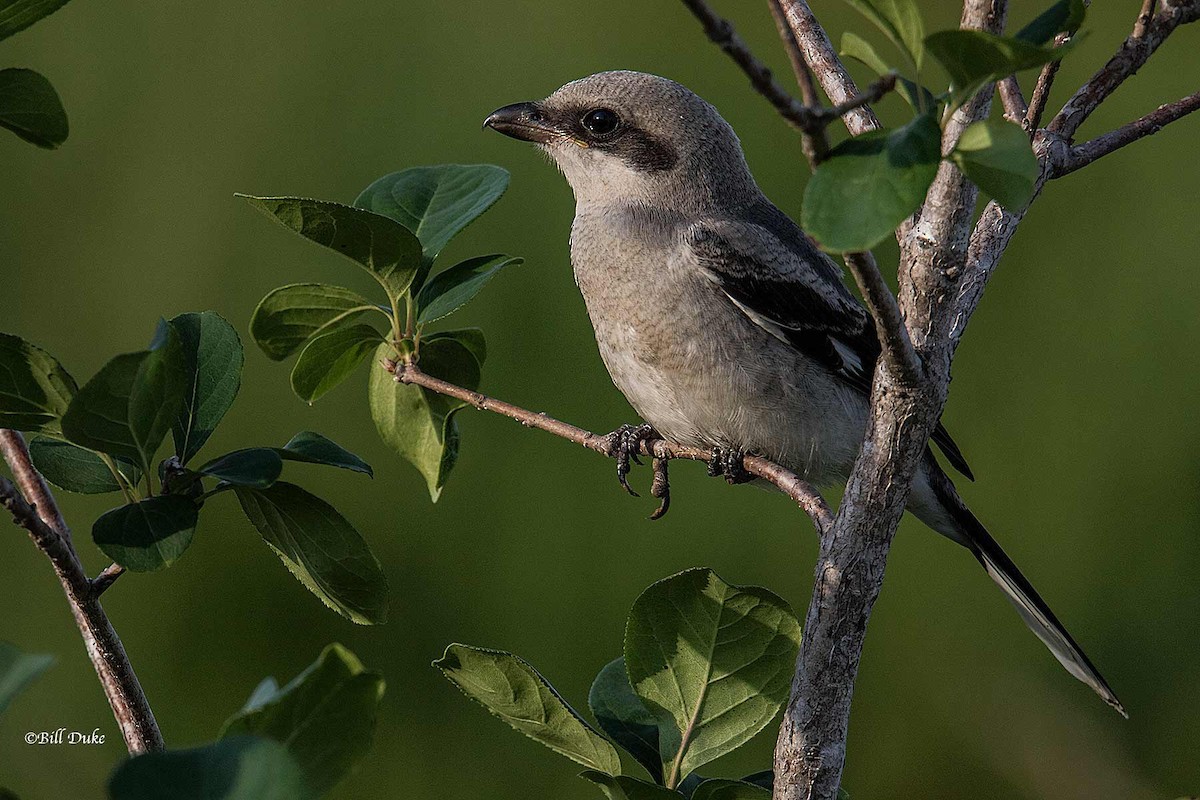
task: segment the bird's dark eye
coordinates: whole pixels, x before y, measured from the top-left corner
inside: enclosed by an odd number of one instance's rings
[[[587,112],[582,119],[582,125],[588,132],[596,136],[605,136],[614,132],[620,124],[620,117],[613,111],[606,108],[597,108]]]

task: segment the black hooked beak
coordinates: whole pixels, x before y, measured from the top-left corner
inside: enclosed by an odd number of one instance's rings
[[[486,118],[483,124],[485,128],[489,127],[506,136],[525,141],[544,144],[561,135],[549,121],[536,103],[527,102],[508,105],[496,110]]]

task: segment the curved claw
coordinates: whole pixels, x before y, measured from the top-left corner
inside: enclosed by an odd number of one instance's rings
[[[641,442],[659,437],[657,433],[648,423],[637,426],[626,424],[606,436],[609,456],[615,459],[618,480],[621,486],[632,496],[637,497],[641,496],[629,485],[628,476],[631,469],[631,462],[641,465],[640,454]]]
[[[733,448],[714,447],[708,466],[708,473],[710,477],[724,477],[727,483],[734,485],[754,481],[755,477],[747,471],[744,464],[745,452],[741,450]]]
[[[652,466],[654,471],[651,492],[652,496],[660,499],[660,505],[650,516],[649,520],[659,520],[669,511],[671,501],[668,468],[668,458],[654,458]]]

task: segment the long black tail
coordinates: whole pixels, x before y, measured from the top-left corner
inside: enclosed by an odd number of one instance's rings
[[[996,541],[961,500],[948,477],[934,464],[930,478],[931,485],[946,511],[950,513],[966,540],[964,544],[971,550],[992,579],[1004,592],[1028,626],[1072,675],[1089,686],[1106,702],[1124,716],[1129,717],[1122,704],[1096,668],[1030,583]]]

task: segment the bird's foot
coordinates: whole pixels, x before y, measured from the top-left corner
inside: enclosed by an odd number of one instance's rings
[[[747,471],[744,464],[745,452],[734,448],[713,447],[711,459],[708,463],[708,474],[712,477],[723,477],[730,486],[745,483],[755,480],[755,476]]]
[[[650,424],[635,425],[625,424],[604,437],[608,456],[616,460],[618,481],[629,494],[635,497],[640,495],[628,484],[628,477],[631,467],[631,462],[641,465],[640,454],[641,442],[661,438]]]

